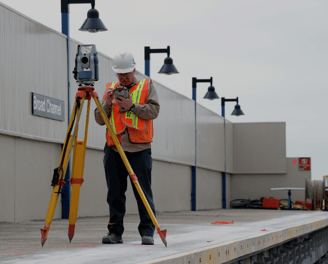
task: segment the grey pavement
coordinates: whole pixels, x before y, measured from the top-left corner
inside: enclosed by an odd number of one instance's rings
[[[294,211],[243,209],[220,209],[222,210],[199,211],[193,212],[189,211],[166,213],[157,213],[157,219],[162,230],[167,228],[167,236],[168,248],[164,246],[157,233],[155,233],[155,246],[143,246],[137,229],[139,219],[139,215],[125,215],[125,231],[123,237],[124,244],[108,245],[101,244],[102,237],[106,234],[108,217],[79,218],[76,225],[75,236],[70,244],[67,234],[68,226],[68,220],[53,220],[47,242],[42,248],[40,240],[41,236],[40,230],[44,225],[44,221],[26,221],[18,223],[0,223],[0,263],[102,263],[137,263],[145,261],[151,261],[160,258],[197,249],[258,235],[265,229],[269,232],[316,220],[328,218],[328,212],[316,211]],[[233,224],[225,225],[211,223],[216,221],[233,222]]]

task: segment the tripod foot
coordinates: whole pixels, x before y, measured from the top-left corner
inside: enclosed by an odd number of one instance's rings
[[[49,233],[50,225],[49,227],[45,226],[44,225],[44,229],[41,229],[41,241],[42,247],[43,247],[47,239],[48,233]]]
[[[75,224],[73,225],[69,225],[68,232],[68,236],[71,243],[72,238],[73,239],[75,231]]]

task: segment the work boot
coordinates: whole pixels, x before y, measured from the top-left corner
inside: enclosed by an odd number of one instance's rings
[[[154,245],[154,241],[153,237],[149,236],[143,236],[142,239],[142,243],[140,244],[145,245]]]
[[[109,234],[103,237],[102,242],[104,244],[110,244],[123,243],[122,237],[114,234],[112,233],[110,234]]]

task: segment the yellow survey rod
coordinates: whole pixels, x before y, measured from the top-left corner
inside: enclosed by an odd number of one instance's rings
[[[85,130],[84,141],[76,141],[74,147],[72,173],[70,182],[71,188],[71,196],[69,216],[69,222],[68,235],[70,243],[75,233],[75,225],[77,220],[80,191],[81,186],[84,181],[83,176],[85,160],[86,149],[88,130],[90,110],[90,106],[91,100],[88,101]]]
[[[151,219],[157,230],[165,246],[167,246],[166,237],[166,230],[161,230],[158,223],[156,218],[142,190],[137,177],[134,173],[132,168],[126,156],[124,151],[121,146],[119,141],[110,124],[107,116],[99,100],[99,98],[95,97],[94,98],[95,102],[100,113],[105,123],[107,128],[110,133],[116,147],[124,163],[129,174],[131,179],[135,186]]]
[[[53,188],[53,189],[47,213],[45,220],[45,224],[44,229],[41,229],[41,241],[42,247],[46,241],[48,236],[51,223],[52,223],[59,195],[59,190],[64,183],[64,179],[66,172],[71,153],[72,147],[77,137],[78,125],[84,102],[84,99],[82,99],[81,108],[77,109],[76,116],[76,124],[74,128],[74,131],[72,136],[69,135],[69,129],[65,139],[65,143],[62,151],[60,160],[59,165],[60,166],[62,162],[63,157],[63,163],[62,168],[59,172],[59,179],[57,184]],[[76,109],[76,102],[75,102],[72,113],[69,125],[69,128],[72,126]],[[64,151],[67,146],[66,152]],[[68,139],[69,136],[69,141]]]

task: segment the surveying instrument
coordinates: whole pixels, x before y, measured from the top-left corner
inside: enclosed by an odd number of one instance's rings
[[[84,180],[83,175],[85,159],[87,140],[91,98],[93,98],[120,155],[123,161],[131,179],[136,188],[149,215],[163,243],[167,246],[166,237],[166,230],[161,230],[154,214],[142,190],[137,178],[109,121],[108,117],[101,104],[98,96],[94,89],[94,83],[99,80],[98,59],[95,45],[91,44],[89,45],[78,45],[75,61],[75,67],[73,73],[75,79],[79,85],[70,119],[64,144],[61,154],[58,168],[54,169],[52,183],[53,189],[45,221],[45,225],[41,232],[41,244],[44,245],[48,237],[50,226],[53,220],[54,215],[59,195],[61,192],[62,187],[65,183],[65,176],[72,150],[73,150],[73,156],[72,173],[70,181],[71,193],[71,197],[69,215],[69,221],[68,236],[71,243],[75,230],[75,225],[77,218],[80,189]],[[85,100],[88,100],[84,138],[83,142],[77,139],[79,124],[81,114]]]

